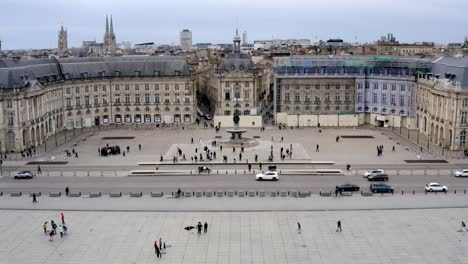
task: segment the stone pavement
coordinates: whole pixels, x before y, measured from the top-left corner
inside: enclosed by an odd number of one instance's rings
[[[468,220],[468,209],[428,209],[424,210],[396,210],[289,212],[97,212],[64,211],[69,234],[63,238],[57,235],[51,243],[43,233],[42,222],[53,220],[60,223],[60,211],[1,211],[0,230],[2,237],[0,241],[0,263],[56,264],[78,263],[82,264],[121,263],[185,263],[189,264],[206,263],[263,263],[267,264],[302,263],[358,263],[362,264],[387,263],[425,263],[468,263],[468,231],[458,232],[462,218]],[[167,249],[161,260],[157,259],[154,252],[153,242],[161,237],[166,243]],[[196,231],[186,231],[183,227],[196,225],[198,221],[209,223],[208,234],[197,235]],[[343,232],[335,232],[338,219],[342,221]],[[302,224],[302,232],[297,231],[297,222]]]

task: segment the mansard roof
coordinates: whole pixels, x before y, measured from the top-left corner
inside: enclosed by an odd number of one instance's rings
[[[190,67],[186,62],[185,58],[174,56],[126,56],[122,57],[77,58],[52,59],[21,59],[17,60],[5,59],[0,59],[0,86],[6,89],[10,89],[16,86],[26,86],[30,81],[35,80],[43,82],[49,82],[76,79],[106,78],[115,77],[139,77],[190,76],[192,75]]]
[[[225,58],[221,60],[221,61],[218,67],[219,70],[230,72],[228,71],[252,71],[253,69],[253,63],[249,55],[240,53],[233,53],[231,54],[227,54]]]

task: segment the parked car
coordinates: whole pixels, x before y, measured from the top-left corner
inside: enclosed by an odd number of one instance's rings
[[[199,165],[198,170],[199,173],[206,172],[209,174],[211,171],[211,169],[205,166],[200,166]]]
[[[431,192],[446,192],[448,190],[447,186],[442,185],[438,183],[429,183],[425,185],[425,190]]]
[[[30,171],[20,171],[15,174],[14,179],[32,179],[34,176],[32,172]]]
[[[212,117],[208,114],[207,114],[203,117],[207,120],[212,120]]]
[[[264,172],[261,172],[263,173],[256,174],[256,180],[270,180],[277,181],[278,179],[278,173],[275,171],[268,171]]]
[[[373,170],[369,170],[365,172],[364,177],[367,178],[368,176],[381,173],[385,173],[386,172],[382,169],[371,169]]]
[[[341,192],[348,192],[359,191],[360,189],[360,187],[354,184],[352,184],[346,183],[348,184],[344,184],[338,185],[336,187],[336,191]]]
[[[463,170],[456,171],[454,172],[454,176],[459,177],[468,177],[468,169],[461,169]]]
[[[376,173],[372,175],[370,175],[367,177],[368,181],[388,181],[388,174],[384,173]]]
[[[370,184],[370,191],[374,193],[392,193],[394,192],[394,188],[393,187],[386,184],[385,184],[379,183],[381,184]]]

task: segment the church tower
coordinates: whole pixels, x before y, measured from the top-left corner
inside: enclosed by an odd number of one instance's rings
[[[116,37],[114,33],[113,26],[113,22],[112,17],[111,15],[110,22],[110,28],[109,26],[109,22],[107,14],[106,16],[106,29],[104,37],[104,53],[107,54],[111,54],[111,55],[115,54],[116,48]]]
[[[233,53],[240,53],[240,47],[241,39],[238,33],[238,29],[236,27],[236,34],[233,41],[234,42],[234,46]]]
[[[68,48],[67,33],[66,29],[64,29],[63,24],[58,34],[58,50],[59,56],[62,56],[66,54]]]

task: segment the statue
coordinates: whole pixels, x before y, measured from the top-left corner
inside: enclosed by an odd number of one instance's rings
[[[233,119],[234,125],[235,127],[239,127],[239,123],[240,119],[239,115],[239,111],[235,110],[237,111],[234,111]]]

